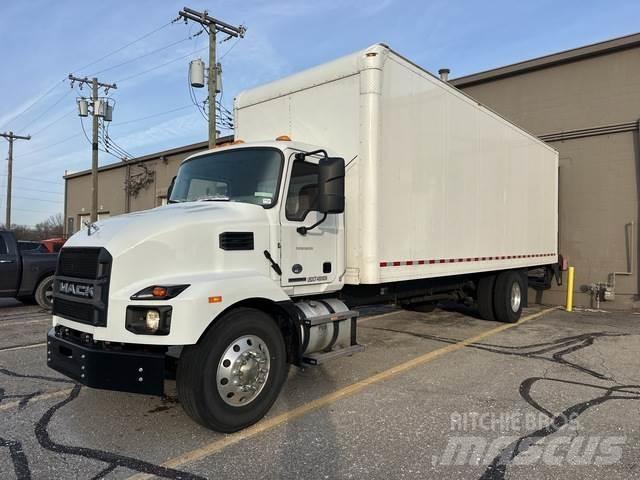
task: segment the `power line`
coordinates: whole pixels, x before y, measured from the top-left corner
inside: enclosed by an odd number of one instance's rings
[[[13,174],[14,178],[19,178],[25,180],[36,182],[44,183],[48,183],[58,185],[60,185],[60,182],[50,181],[38,179],[35,179],[31,177],[20,176],[18,175],[14,175]],[[6,177],[8,175],[4,174],[0,174],[0,176]]]
[[[109,128],[116,128],[124,125],[141,121],[172,113],[192,107],[192,103],[184,106],[150,115],[129,120],[122,122],[113,123]]]
[[[38,97],[20,112],[9,119],[2,126],[3,129],[10,121],[13,121],[28,111],[36,104],[41,100],[46,97],[58,87],[61,83],[57,82]],[[63,82],[67,79],[65,78]]]
[[[202,33],[202,30],[200,32],[177,41],[171,43],[159,48],[138,56],[107,68],[101,70],[94,73],[89,76],[95,76],[103,73],[120,67],[126,65],[135,61],[152,55],[159,52],[170,48],[174,46],[189,40]]]
[[[142,117],[135,118],[127,121],[110,124],[109,130],[130,124],[154,118],[190,108],[192,108],[192,104],[183,105],[183,106]],[[36,154],[54,147],[83,135],[83,133],[78,133],[54,143],[20,155],[15,158],[21,158]],[[27,165],[27,167],[33,167],[47,163],[51,161],[46,161]],[[85,138],[89,138],[84,131]]]
[[[68,91],[63,93],[58,99],[43,112],[39,114],[38,118],[30,125],[29,124],[25,124],[24,128],[21,129],[25,130],[28,126],[32,127],[33,123],[37,123],[45,115],[54,108],[68,96],[73,91]]]
[[[48,124],[37,131],[33,134],[34,136],[39,134],[55,124],[64,118],[68,116],[76,110],[76,107],[71,107],[73,108],[67,111],[63,114],[55,119]]]
[[[79,68],[73,69],[75,71],[79,71],[83,70],[100,62],[105,59],[110,57],[118,53],[136,43],[160,31],[174,23],[179,19],[175,19],[147,33],[107,54],[94,61]]]
[[[61,140],[52,144],[47,145],[47,146],[30,151],[24,154],[22,154],[16,157],[17,158],[23,158],[40,152],[49,149],[66,142],[81,135],[82,134],[78,133]]]
[[[103,60],[116,54],[136,43],[160,31],[179,20],[179,17],[169,22],[154,29],[119,48],[104,55],[96,60],[85,65],[75,70],[83,70],[98,63]],[[13,121],[31,109],[35,105],[46,97],[67,80],[67,77],[64,77],[61,82],[56,82],[49,88],[41,94],[21,111],[7,120],[1,127],[5,127],[10,121]]]
[[[13,195],[13,198],[17,198],[26,200],[39,201],[47,202],[52,203],[63,203],[63,201],[57,200],[44,199],[40,198],[26,197],[17,195]]]
[[[197,97],[193,87],[190,82],[189,73],[187,73],[187,83],[191,101],[205,121],[208,122],[209,118],[204,108],[205,101],[201,102],[204,104],[200,107],[200,103],[197,99]]]
[[[21,208],[13,208],[13,210],[21,211],[25,212],[40,213],[50,213],[50,211],[42,210],[25,209]],[[56,208],[58,208],[57,206]]]
[[[65,193],[63,192],[58,192],[43,190],[30,188],[24,187],[20,187],[19,190],[26,190],[30,192],[46,193],[49,194],[62,195]]]
[[[60,185],[60,182],[51,181],[36,179],[29,177],[15,175],[14,177],[19,178],[24,180],[28,180],[36,182],[44,183],[48,183],[58,185]]]
[[[108,131],[110,126],[105,127],[103,124],[101,131],[102,137],[102,141],[106,151],[109,153],[109,149],[113,150],[118,154],[122,156],[121,160],[124,160],[134,158],[134,156],[128,152],[114,141],[109,135]]]
[[[116,81],[118,84],[129,80],[143,75],[161,68],[165,66],[183,59],[193,55],[197,53],[208,49],[208,46],[203,48],[199,49],[168,61],[151,68],[121,79]]]
[[[220,57],[219,61],[222,61],[233,49],[238,43],[240,39],[241,38],[237,38],[236,40],[228,50]]]

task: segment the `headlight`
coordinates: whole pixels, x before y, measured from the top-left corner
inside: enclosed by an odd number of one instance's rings
[[[142,290],[131,296],[130,300],[165,300],[173,298],[177,296],[190,286],[189,285],[153,285]]]
[[[168,306],[138,307],[131,306],[127,307],[125,328],[130,331],[136,334],[159,335],[168,335],[170,331],[171,318],[172,312],[172,307]]]
[[[146,310],[146,327],[148,331],[152,332],[156,332],[160,325],[160,313],[156,310]]]

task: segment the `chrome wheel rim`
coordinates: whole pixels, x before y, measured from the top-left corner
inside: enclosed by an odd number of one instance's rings
[[[519,310],[521,303],[521,298],[522,296],[520,286],[518,282],[514,282],[512,285],[510,299],[511,308],[513,312],[517,312]]]
[[[266,344],[260,337],[253,335],[247,335],[238,338],[227,347],[220,359],[217,370],[216,381],[218,391],[222,399],[229,405],[237,407],[249,404],[258,396],[266,384],[270,371],[270,357],[269,350]]]
[[[51,307],[53,303],[53,280],[47,287],[45,290],[44,294],[45,298],[45,301],[49,307]]]

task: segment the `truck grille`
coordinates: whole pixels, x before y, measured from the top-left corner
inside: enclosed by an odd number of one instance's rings
[[[70,320],[95,326],[106,326],[109,287],[112,258],[105,248],[94,248],[68,247],[61,250],[59,257],[54,286],[53,314]]]
[[[94,315],[97,311],[92,305],[65,300],[57,297],[54,302],[54,314],[61,317],[87,324],[96,325]]]
[[[94,279],[98,278],[100,262],[99,264],[99,257],[102,249],[98,248],[63,248],[60,253],[58,263],[58,268],[57,275],[80,278],[90,279]]]

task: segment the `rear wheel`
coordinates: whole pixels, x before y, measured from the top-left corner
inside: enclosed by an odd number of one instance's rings
[[[522,311],[526,286],[522,275],[517,270],[508,270],[500,273],[497,277],[494,289],[494,308],[496,320],[507,323],[516,323],[520,318]]]
[[[51,310],[53,305],[53,288],[54,276],[50,275],[41,280],[36,289],[34,294],[35,300],[40,307],[47,310]]]
[[[177,373],[178,396],[185,411],[195,420],[207,428],[226,433],[234,432],[256,423],[265,415],[275,401],[287,376],[286,350],[283,337],[277,325],[270,316],[258,310],[247,308],[241,308],[224,315],[205,335],[198,344],[185,347],[180,358]]]
[[[478,280],[477,291],[476,290],[478,312],[481,318],[483,319],[492,321],[496,319],[494,309],[494,291],[496,279],[496,274],[490,274],[485,276],[484,276]]]

